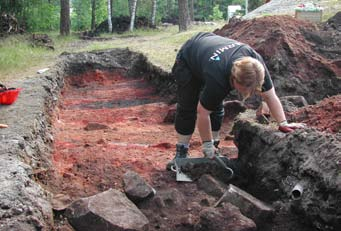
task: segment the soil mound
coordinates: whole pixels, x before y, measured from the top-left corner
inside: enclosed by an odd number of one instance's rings
[[[240,163],[241,175],[248,175],[243,179],[248,179],[244,183],[245,190],[253,195],[270,203],[280,209],[275,219],[276,228],[270,230],[320,230],[329,231],[340,230],[341,226],[339,215],[340,213],[341,180],[340,173],[341,141],[335,140],[335,136],[309,128],[301,130],[285,135],[278,133],[265,131],[269,129],[251,122],[253,115],[250,111],[249,113],[244,113],[237,118],[234,128],[235,141],[239,149],[238,156]],[[306,224],[305,228],[301,227],[296,227],[292,222],[297,219]],[[323,103],[325,110],[331,101],[335,108],[333,100]],[[301,188],[299,195],[294,194],[294,190],[298,188],[299,185]],[[325,121],[321,113],[322,125]],[[317,114],[322,112],[322,107],[318,110]],[[282,214],[283,210],[288,212]]]
[[[128,16],[121,16],[117,17],[112,17],[112,24],[113,26],[112,31],[114,32],[123,33],[123,32],[128,30],[130,25],[130,17]],[[149,22],[147,18],[139,16],[139,17],[136,18],[135,24],[135,28],[146,28],[149,26]],[[101,22],[95,31],[95,34],[99,34],[105,32],[107,32],[108,28],[108,20],[104,20],[106,21]]]
[[[341,85],[341,79],[337,77],[341,75],[341,63],[340,54],[334,50],[335,47],[340,47],[341,36],[338,31],[330,27],[328,33],[314,24],[306,21],[299,20],[289,16],[269,16],[250,20],[234,21],[213,32],[219,35],[232,38],[248,44],[261,54],[267,64],[279,96],[296,95],[301,95],[305,97],[310,104],[312,104],[328,96],[336,95],[340,93]]]
[[[341,31],[341,12],[338,12],[325,23],[324,28],[327,29],[329,28],[334,29],[340,31]]]
[[[325,131],[335,133],[341,132],[341,95],[338,95],[325,99],[316,105],[311,105],[300,109],[296,111],[289,114],[289,118],[294,121],[298,121],[306,123],[308,126],[316,128],[321,131]]]

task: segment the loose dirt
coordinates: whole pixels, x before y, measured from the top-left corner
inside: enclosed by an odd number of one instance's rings
[[[257,50],[263,57],[270,71],[278,96],[297,95],[304,96],[309,103],[313,104],[324,98],[340,93],[341,79],[340,80],[341,72],[340,55],[338,52],[340,46],[339,41],[341,41],[341,32],[335,29],[327,24],[319,26],[306,21],[296,19],[289,16],[270,16],[252,20],[231,22],[215,32],[217,34],[239,40],[248,44]],[[334,25],[340,18],[336,15],[334,18]]]
[[[85,73],[65,76],[65,85],[52,124],[54,131],[54,146],[52,167],[40,180],[55,196],[55,200],[65,195],[71,197],[63,205],[76,199],[96,194],[111,188],[122,189],[122,175],[129,170],[137,172],[157,190],[176,188],[184,194],[186,203],[182,203],[173,210],[169,210],[166,215],[155,214],[151,208],[144,211],[153,225],[149,230],[193,230],[193,223],[183,221],[191,209],[190,205],[196,201],[203,201],[205,197],[195,184],[184,184],[175,182],[175,173],[165,170],[166,163],[174,157],[176,138],[173,125],[163,121],[170,110],[169,98],[160,96],[157,92],[142,76],[128,77],[123,69],[108,72],[96,69]],[[236,38],[253,46],[262,54],[269,65],[279,95],[304,95],[310,103],[316,103],[329,95],[340,94],[340,64],[338,55],[329,56],[318,52],[318,44],[306,39],[305,35],[315,34],[318,29],[315,25],[284,16],[276,16],[247,21],[237,22],[227,25],[215,33],[225,36]],[[333,97],[324,103],[323,109],[307,108],[292,115],[291,119],[306,122],[309,126],[337,134],[340,130],[340,97]],[[224,154],[230,157],[236,157],[236,151],[233,141],[223,139],[228,136],[232,125],[226,117],[224,125],[221,146]],[[201,156],[201,144],[197,133],[195,133],[191,143],[191,157]],[[334,120],[333,113],[323,118],[329,121],[322,122],[318,119],[326,108],[330,111],[337,109],[336,122],[330,123]],[[56,229],[71,229],[67,224],[57,222]],[[267,229],[275,228],[280,231],[288,228],[278,224]],[[300,223],[292,217],[292,224]],[[63,219],[62,215],[56,219]]]
[[[175,180],[175,173],[164,170],[166,165],[174,156],[176,139],[173,124],[163,122],[170,108],[166,99],[157,95],[155,89],[142,78],[130,78],[124,77],[124,71],[109,72],[97,70],[80,75],[66,77],[66,84],[63,90],[56,116],[53,122],[54,132],[53,168],[48,172],[48,177],[43,180],[44,184],[59,198],[63,195],[68,195],[69,199],[66,203],[79,198],[89,196],[113,188],[122,189],[122,175],[129,170],[133,170],[139,174],[157,189],[163,188],[180,187],[186,192],[193,189],[194,185],[177,184]],[[159,221],[162,226],[170,230],[186,212],[187,204],[177,208],[178,212],[172,214],[173,223],[166,225]],[[196,133],[191,141],[191,157],[201,156],[199,139]],[[234,146],[232,141],[222,141],[222,145],[226,148]],[[225,123],[223,137],[228,135],[230,123]],[[190,196],[186,199],[195,199]]]

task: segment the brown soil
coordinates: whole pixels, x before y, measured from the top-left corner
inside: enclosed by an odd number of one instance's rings
[[[122,176],[128,169],[137,172],[157,190],[175,187],[184,194],[186,202],[167,214],[168,219],[164,219],[153,212],[145,212],[155,226],[149,230],[193,230],[192,227],[183,227],[183,217],[188,214],[189,204],[204,198],[194,183],[183,184],[175,182],[175,173],[164,170],[167,163],[173,158],[176,140],[173,124],[165,123],[164,120],[171,106],[167,103],[167,99],[158,95],[156,90],[142,78],[128,78],[123,71],[117,70],[113,72],[95,70],[83,74],[64,77],[66,82],[53,122],[54,134],[54,147],[52,167],[42,181],[54,195],[69,195],[71,200],[96,194],[111,188],[122,189]],[[264,57],[268,63],[279,95],[304,95],[310,103],[315,103],[329,95],[340,94],[340,81],[337,77],[341,75],[341,68],[338,54],[328,56],[324,48],[324,54],[318,52],[318,45],[306,39],[304,31],[310,31],[309,35],[316,34],[317,29],[314,25],[288,17],[279,17],[275,16],[229,24],[216,33],[238,39],[256,48]],[[293,120],[306,122],[309,126],[335,133],[340,132],[340,96],[334,96],[323,102],[322,106],[308,107],[290,115]],[[223,154],[231,157],[237,157],[233,141],[222,139]],[[191,156],[201,156],[201,144],[197,133],[195,133],[191,143]],[[226,117],[222,137],[229,137],[231,125]],[[61,222],[55,229],[67,229]],[[277,231],[285,231],[286,227],[277,226]]]
[[[340,133],[341,129],[341,95],[338,95],[325,99],[317,105],[312,105],[298,110],[294,112],[289,114],[290,119],[296,121],[303,122],[307,124],[311,127],[313,127],[321,131],[325,131],[331,133]]]
[[[97,70],[80,75],[66,77],[66,82],[53,125],[54,129],[54,142],[53,167],[49,172],[43,183],[57,196],[66,195],[70,197],[69,201],[101,192],[111,188],[122,189],[122,175],[129,170],[137,172],[156,189],[178,187],[188,193],[188,190],[193,191],[194,185],[177,184],[175,180],[175,173],[164,170],[166,165],[174,156],[176,139],[173,124],[163,122],[170,107],[163,98],[157,95],[152,87],[143,79],[125,78],[121,72],[106,72]],[[199,139],[196,133],[191,141],[191,156],[201,156]],[[182,208],[177,208],[180,212],[174,215],[173,222],[166,225],[169,229],[179,223],[179,219],[186,213],[187,208],[185,204]],[[232,141],[221,141],[225,151],[235,146]],[[228,135],[230,123],[225,123],[223,137]],[[237,154],[232,152],[231,156]]]
[[[303,95],[310,104],[315,103],[329,96],[335,95],[340,93],[341,85],[341,61],[340,50],[341,32],[335,29],[329,24],[318,26],[309,22],[293,18],[289,16],[273,16],[244,21],[235,21],[214,32],[217,34],[239,40],[248,44],[257,50],[263,57],[268,67],[276,88],[278,96],[297,95]],[[336,15],[333,23],[341,21]]]

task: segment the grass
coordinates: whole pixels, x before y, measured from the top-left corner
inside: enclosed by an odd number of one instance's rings
[[[323,8],[323,17],[322,15],[323,21],[325,21],[329,19],[329,18],[334,16],[335,14],[341,10],[341,4],[340,0],[327,0],[329,1],[324,0],[320,2],[322,3],[321,5]]]
[[[41,47],[36,47],[32,46],[31,40],[31,36],[27,34],[25,35],[14,35],[0,40],[0,82],[6,82],[8,81],[31,76],[36,73],[37,70],[44,68],[53,64],[59,54],[63,51],[70,51],[70,47],[73,42],[77,41],[77,38],[74,36],[64,37],[60,37],[55,33],[51,33],[49,36],[53,39],[54,43],[55,50],[53,50]]]
[[[137,30],[133,32],[128,32],[121,34],[105,34],[100,37],[113,38],[106,41],[91,41],[79,40],[78,36],[74,35],[66,37],[59,36],[57,31],[47,34],[53,40],[55,51],[44,48],[31,46],[30,35],[16,35],[0,40],[0,82],[5,82],[17,79],[35,76],[37,71],[44,68],[53,66],[59,54],[66,52],[77,52],[108,49],[115,48],[128,48],[134,51],[144,53],[150,61],[168,71],[170,70],[176,56],[176,52],[186,40],[199,31],[212,31],[223,26],[225,22],[219,22],[214,25],[197,25],[193,26],[186,32],[178,33],[178,26],[173,26],[156,29]]]
[[[167,28],[163,28],[155,30],[139,30],[132,32],[128,32],[121,35],[116,35],[114,39],[108,41],[94,42],[89,45],[85,50],[93,50],[115,48],[120,48],[127,47],[134,51],[140,52],[146,55],[150,61],[168,71],[170,70],[175,58],[177,51],[186,40],[195,34],[201,31],[207,31],[211,32],[217,28],[221,28],[224,24],[223,22],[219,22],[214,26],[210,25],[192,26],[187,32],[178,33],[178,26],[172,26]]]
[[[30,45],[26,37],[27,36],[18,35],[20,36],[13,36],[4,40],[0,44],[0,79],[4,79],[7,76],[11,75],[14,70],[22,69],[23,70],[29,68],[42,60],[47,55],[51,52],[41,48],[35,48]]]

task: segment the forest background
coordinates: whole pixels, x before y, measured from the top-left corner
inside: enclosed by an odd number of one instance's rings
[[[183,43],[197,32],[206,31],[212,32],[228,23],[227,6],[232,5],[241,5],[242,9],[238,12],[241,16],[266,3],[269,0],[0,0],[0,16],[2,17],[6,14],[14,17],[20,29],[17,33],[0,33],[0,83],[6,84],[13,80],[36,76],[38,70],[45,69],[53,66],[63,52],[77,52],[117,48],[128,48],[133,51],[143,53],[155,65],[167,71],[172,68],[177,51]],[[133,14],[136,18],[143,17],[148,21],[149,26],[118,33],[113,30],[109,34],[109,19],[119,18],[117,19],[127,18],[131,21]],[[36,45],[32,38],[37,34],[47,34],[51,42],[52,49]],[[95,35],[95,39],[85,39],[81,36],[85,33],[92,32],[102,23],[106,23],[105,31]],[[339,0],[324,1],[335,8],[340,9]],[[190,25],[181,30],[180,25],[181,19]],[[117,21],[113,21],[112,29],[116,26]],[[64,15],[69,18],[62,20]],[[5,30],[8,31],[7,23]],[[0,27],[2,22],[0,17]],[[204,21],[210,23],[200,23]]]
[[[267,2],[263,0],[251,0],[247,1],[243,0],[108,0],[24,0],[2,0],[0,3],[0,14],[10,14],[16,17],[21,27],[30,32],[42,32],[59,30],[61,6],[67,2],[69,3],[70,11],[71,30],[78,31],[93,30],[95,26],[108,19],[108,1],[111,5],[111,17],[130,16],[132,7],[136,3],[136,17],[145,17],[151,20],[155,20],[155,24],[159,24],[162,22],[173,22],[177,20],[179,13],[179,3],[186,2],[188,6],[189,15],[192,21],[198,20],[203,21],[227,19],[227,5],[241,5],[244,9],[241,13],[245,12],[245,4],[250,11]],[[155,6],[155,12],[153,9]]]

